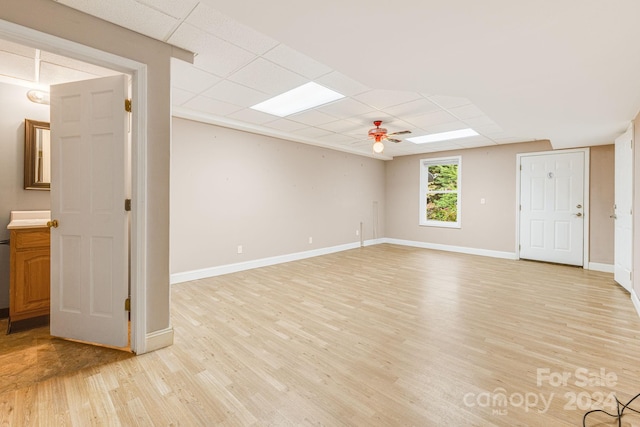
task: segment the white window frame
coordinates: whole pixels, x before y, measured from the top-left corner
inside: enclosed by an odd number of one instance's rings
[[[419,226],[426,226],[452,228],[461,228],[462,184],[462,156],[449,156],[451,157],[431,158],[420,159],[420,191],[419,206],[420,210],[419,215]],[[440,164],[458,164],[457,189],[457,221],[453,222],[429,220],[426,217],[427,194],[428,188],[428,167],[432,165],[437,165]]]

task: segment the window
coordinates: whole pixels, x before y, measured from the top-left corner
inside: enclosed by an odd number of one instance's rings
[[[445,227],[460,228],[461,176],[461,156],[442,158],[424,159],[420,160],[420,225]]]

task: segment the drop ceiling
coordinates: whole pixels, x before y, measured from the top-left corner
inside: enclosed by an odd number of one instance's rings
[[[510,0],[404,1],[392,3],[370,0],[296,2],[289,0],[247,3],[227,0],[110,0],[58,0],[62,4],[196,53],[194,64],[172,60],[172,100],[174,115],[370,156],[372,143],[366,136],[375,119],[391,132],[410,130],[414,136],[472,127],[480,135],[457,140],[417,145],[404,140],[396,144],[385,141],[384,159],[411,154],[547,139],[557,148],[609,144],[625,129],[640,107],[640,55],[638,51],[640,3],[634,0],[599,1],[583,0],[516,2]],[[250,109],[252,105],[313,80],[346,96],[341,100],[282,118]],[[12,77],[27,80],[33,54],[0,43],[0,75],[10,63]],[[63,79],[60,73],[66,69],[79,75],[103,75],[109,72],[97,67],[65,63],[45,52],[40,59],[57,67],[56,72],[42,68],[40,74],[53,82]]]

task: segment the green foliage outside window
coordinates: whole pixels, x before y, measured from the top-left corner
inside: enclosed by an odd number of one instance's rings
[[[428,178],[426,215],[428,220],[451,222],[457,222],[457,206],[458,164],[443,164],[441,165],[432,165],[428,166]]]

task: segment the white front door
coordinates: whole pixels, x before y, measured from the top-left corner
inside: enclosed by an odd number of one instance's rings
[[[523,155],[520,159],[520,258],[581,266],[584,262],[584,223],[585,219],[584,200],[584,152],[569,152],[563,153]]]
[[[123,305],[128,295],[128,255],[127,212],[123,209],[126,190],[125,181],[127,114],[124,109],[127,87],[126,75],[110,77],[51,86],[51,131],[52,151],[51,218],[58,221],[58,227],[51,230],[51,335],[120,347],[128,344],[128,315]]]
[[[615,195],[614,216],[615,220],[614,261],[614,280],[626,289],[631,292],[632,256],[632,186],[633,178],[632,174],[633,150],[632,146],[633,132],[633,127],[630,127],[624,134],[615,140]]]

